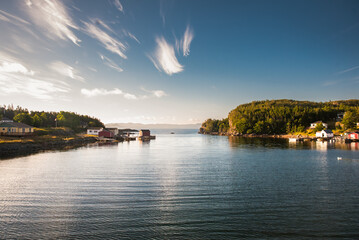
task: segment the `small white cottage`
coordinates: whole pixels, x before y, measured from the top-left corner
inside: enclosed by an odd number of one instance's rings
[[[91,127],[93,128],[88,128],[87,130],[87,134],[90,135],[94,135],[98,136],[99,132],[103,130],[103,128],[101,127]]]
[[[316,137],[319,138],[332,138],[334,135],[332,131],[330,130],[324,130],[316,132]]]

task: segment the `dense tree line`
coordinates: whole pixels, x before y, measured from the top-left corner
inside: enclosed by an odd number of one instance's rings
[[[229,129],[229,123],[228,118],[226,118],[221,120],[211,119],[207,119],[202,125],[201,129],[202,133],[227,133]]]
[[[302,132],[309,127],[312,122],[320,121],[330,123],[333,128],[337,119],[337,114],[341,113],[345,113],[342,123],[345,129],[354,129],[359,121],[359,100],[352,100],[321,102],[297,101],[284,99],[282,100],[276,100],[256,101],[246,104],[240,105],[229,113],[228,120],[228,130],[233,133],[244,134],[282,134],[296,132]],[[201,125],[204,132],[219,132],[219,125],[223,123],[218,120],[209,119]]]
[[[4,117],[11,119],[17,122],[21,122],[36,127],[44,128],[57,126],[60,127],[68,127],[76,131],[89,127],[104,127],[104,125],[99,119],[85,115],[81,115],[71,112],[59,111],[61,112],[28,111],[28,109],[17,106],[15,109],[13,105],[5,106],[0,107],[0,120]]]

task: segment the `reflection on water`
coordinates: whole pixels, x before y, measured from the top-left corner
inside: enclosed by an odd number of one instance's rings
[[[285,139],[267,139],[175,134],[158,135],[156,140],[148,142],[126,142],[109,145],[99,144],[64,152],[49,152],[0,162],[0,239],[189,239],[238,239],[245,238],[266,239],[270,238],[319,239],[338,238],[357,239],[359,235],[359,162],[352,160],[358,158],[358,153],[356,144],[345,145],[315,142],[291,144]],[[342,156],[343,161],[338,161],[337,156]]]
[[[359,143],[357,142],[346,143],[342,142],[315,141],[293,142],[289,142],[288,139],[274,138],[248,138],[232,136],[228,136],[228,141],[230,146],[236,148],[242,148],[240,147],[247,148],[249,147],[254,148],[279,148],[302,149],[313,149],[321,151],[325,151],[329,149],[333,149],[352,150],[354,151],[359,150]]]

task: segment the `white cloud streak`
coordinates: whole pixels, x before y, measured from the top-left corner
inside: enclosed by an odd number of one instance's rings
[[[142,90],[146,92],[151,94],[151,97],[161,98],[162,97],[168,96],[169,95],[162,90],[148,90],[142,87],[141,90]],[[144,98],[146,98],[150,97],[146,95],[144,96],[142,97]]]
[[[85,95],[87,97],[107,96],[110,95],[120,95],[126,99],[131,100],[137,100],[138,98],[137,96],[129,93],[124,92],[121,90],[117,88],[111,89],[113,90],[108,90],[101,88],[95,88],[93,89],[81,89],[81,94]]]
[[[136,41],[139,45],[140,43],[140,41],[136,38],[137,37],[132,34],[133,33],[128,33],[129,37]]]
[[[158,98],[165,97],[163,96],[168,96],[164,91],[160,90],[154,90],[153,93],[154,96]]]
[[[81,89],[81,94],[85,95],[87,97],[110,96],[108,95],[119,95],[128,100],[132,100],[147,99],[151,97],[154,98],[160,98],[166,96],[168,96],[164,91],[160,90],[153,90],[153,91],[142,88],[142,90],[146,92],[151,93],[151,96],[145,95],[139,96],[129,93],[123,91],[118,88],[115,88],[111,90],[109,90],[102,88],[87,89],[83,88],[85,89]]]
[[[100,55],[100,57],[104,62],[104,64],[115,70],[119,72],[123,72],[123,69],[115,63],[115,62],[108,58],[102,55]]]
[[[339,75],[342,74],[355,70],[359,68],[359,66],[357,66],[347,69],[344,70],[336,73]]]
[[[159,38],[156,38],[157,46],[156,50],[155,51],[152,55],[153,56],[148,56],[149,58],[153,63],[156,68],[160,71],[164,71],[166,74],[171,75],[175,73],[178,73],[183,71],[183,67],[178,61],[175,54],[174,47],[168,43],[167,42],[163,37]]]
[[[110,95],[122,95],[124,94],[121,89],[115,88],[112,90],[108,90],[101,88],[95,88],[93,89],[81,89],[81,93],[86,96],[89,97],[103,96]]]
[[[190,45],[194,37],[194,34],[192,29],[188,26],[187,27],[184,34],[182,41],[181,39],[181,44],[183,52],[183,56],[188,56],[190,52]]]
[[[24,94],[38,99],[45,100],[49,100],[53,98],[54,94],[68,92],[69,90],[66,84],[59,84],[52,80],[47,77],[36,76],[35,72],[26,67],[21,63],[17,60],[13,58],[2,53],[0,53],[0,94],[4,95],[11,94]]]
[[[49,65],[49,69],[50,68],[59,74],[72,79],[78,80],[84,82],[84,78],[78,75],[78,71],[72,67],[60,61],[55,61],[57,62],[53,62]]]
[[[127,56],[123,53],[126,49],[126,47],[123,43],[116,39],[112,37],[100,28],[95,25],[91,23],[84,22],[85,27],[84,31],[90,36],[96,39],[101,43],[102,43],[105,48],[110,51],[120,56],[125,59],[127,59]]]
[[[26,75],[34,75],[34,71],[27,69],[26,67],[19,63],[15,62],[1,61],[0,59],[0,73],[20,73]]]
[[[122,5],[119,0],[114,0],[114,4],[119,11],[123,13],[124,13],[124,10]]]
[[[6,12],[2,10],[0,10],[0,20],[3,20],[4,21],[13,23],[14,20],[20,23],[24,24],[29,25],[30,23],[21,18],[18,17]]]
[[[77,29],[79,28],[75,25],[62,2],[60,1],[45,0],[39,1],[34,1],[28,0],[26,3],[27,7],[26,8],[28,15],[30,16],[34,23],[45,30],[45,35],[51,39],[56,40],[54,39],[69,40],[78,46],[81,41],[72,31],[72,29]]]

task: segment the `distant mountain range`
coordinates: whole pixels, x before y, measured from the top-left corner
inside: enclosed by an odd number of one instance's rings
[[[104,124],[109,128],[118,128],[123,129],[127,128],[134,129],[198,129],[201,127],[201,123],[193,124],[151,124],[131,123],[110,123],[108,124]]]

